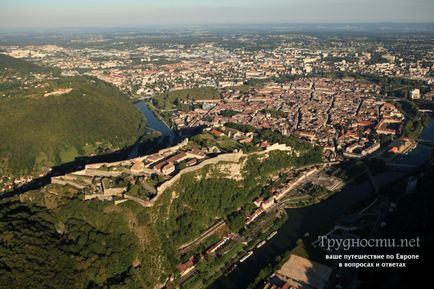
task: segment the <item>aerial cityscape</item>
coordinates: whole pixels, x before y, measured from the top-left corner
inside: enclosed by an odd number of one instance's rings
[[[429,277],[422,273],[434,254],[434,68],[434,4],[426,0],[298,1],[220,1],[148,1],[67,1],[63,2],[18,0],[0,3],[0,288],[110,288],[309,289],[428,288]]]

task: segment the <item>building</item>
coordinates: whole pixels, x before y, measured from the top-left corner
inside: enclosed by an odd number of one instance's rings
[[[302,131],[300,132],[299,133],[299,137],[305,139],[306,139],[312,142],[316,140],[317,138],[315,134],[311,132],[308,132]]]
[[[215,129],[211,129],[210,131],[210,135],[211,134],[216,137],[220,137],[220,136],[224,135],[224,133]]]
[[[261,205],[261,206],[264,210],[268,210],[269,209],[273,206],[275,202],[273,197],[269,197],[269,198],[263,201]]]
[[[174,172],[175,170],[175,165],[172,163],[168,163],[166,164],[161,168],[161,172],[166,175],[168,175]]]
[[[361,153],[363,156],[370,154],[374,152],[380,148],[380,143],[374,143],[374,144],[364,149]]]
[[[160,171],[164,174],[168,174],[172,173],[175,169],[175,164],[176,164],[188,158],[187,154],[184,152],[178,152],[174,154],[169,158],[158,162],[152,167]]]
[[[176,266],[179,271],[182,277],[183,276],[187,274],[193,270],[195,267],[196,262],[197,264],[197,260],[193,257],[195,256],[191,256],[186,262],[179,264]]]
[[[259,146],[262,148],[266,148],[270,146],[271,145],[267,142],[269,141],[263,140],[265,141],[260,142]]]
[[[192,150],[186,152],[187,157],[192,158],[198,159],[202,159],[206,157],[206,154],[201,150],[197,148],[193,148]]]
[[[246,222],[247,225],[253,222],[254,221],[264,213],[264,209],[261,207],[260,207],[256,209],[251,215],[247,217]]]
[[[396,140],[389,145],[389,149],[388,151],[395,154],[400,154],[405,152],[411,147],[412,143],[412,142],[410,139],[406,138],[402,138],[397,140]]]
[[[400,124],[402,121],[400,119],[388,118],[383,118],[378,124],[376,127],[376,130],[377,134],[394,135],[398,132],[394,129],[388,127],[389,124]]]
[[[411,92],[411,98],[414,99],[419,99],[421,98],[421,94],[420,89],[413,89]]]

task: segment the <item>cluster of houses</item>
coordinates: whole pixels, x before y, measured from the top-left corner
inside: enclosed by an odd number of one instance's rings
[[[339,142],[343,149],[343,155],[352,158],[358,158],[366,156],[376,151],[380,148],[380,144],[377,139],[373,137],[373,131],[378,135],[387,135],[392,136],[399,135],[404,121],[404,116],[395,105],[384,101],[377,109],[378,111],[374,117],[366,117],[366,118],[352,123],[347,131],[339,137]]]
[[[318,171],[320,167],[313,167],[313,168],[302,170],[297,176],[293,175],[288,175],[287,180],[276,187],[271,189],[272,194],[269,198],[259,197],[254,200],[253,204],[257,207],[246,219],[246,225],[248,225],[256,220],[266,212],[270,210],[283,198],[288,195],[289,192],[297,187],[302,184],[305,179]]]
[[[290,191],[297,187],[304,181],[306,177],[310,176],[318,171],[319,167],[313,167],[313,168],[302,170],[299,174],[288,176],[287,181],[271,189],[272,196],[267,198],[261,197],[256,198],[253,202],[256,207],[252,214],[247,217],[245,224],[248,225],[270,210]],[[234,233],[228,233],[215,243],[206,249],[206,254],[211,256],[217,254],[220,249],[222,248],[232,240],[238,239],[241,235]],[[181,277],[185,276],[193,270],[200,261],[202,259],[192,256],[186,261],[178,265],[177,268],[181,275]]]
[[[238,130],[231,128],[223,126],[219,126],[217,127],[216,126],[208,128],[204,131],[207,131],[212,135],[216,137],[226,136],[242,144],[243,143],[250,143],[253,141],[254,137],[254,133],[250,132],[244,133]]]
[[[206,249],[206,255],[211,256],[212,256],[218,253],[218,251],[222,248],[232,240],[238,239],[241,235],[234,233],[229,233],[225,235],[220,239],[220,240]],[[184,262],[177,265],[177,268],[179,272],[181,277],[185,276],[193,270],[196,266],[203,258],[203,256],[199,257],[193,256],[191,256],[188,260]]]
[[[191,111],[177,111],[172,119],[178,128],[202,125],[210,128],[209,133],[217,137],[224,135],[234,138],[240,143],[251,142],[252,136],[243,136],[237,131],[214,129],[229,122],[253,126],[257,128],[266,128],[281,132],[284,136],[292,134],[323,147],[323,157],[330,161],[342,160],[345,156],[350,157],[361,157],[371,153],[378,149],[377,141],[377,135],[385,134],[393,136],[399,135],[404,117],[397,107],[392,104],[376,98],[381,88],[375,84],[358,81],[351,77],[340,79],[316,78],[302,78],[281,84],[270,82],[245,92],[234,89],[224,93],[223,99],[201,100],[202,107],[197,106]]]

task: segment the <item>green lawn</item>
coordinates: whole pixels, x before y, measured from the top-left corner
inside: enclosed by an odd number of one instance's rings
[[[193,88],[173,91],[163,94],[154,97],[157,107],[161,109],[171,109],[175,107],[181,101],[188,101],[210,99],[219,99],[220,97],[218,90],[213,87],[202,87],[198,88]]]

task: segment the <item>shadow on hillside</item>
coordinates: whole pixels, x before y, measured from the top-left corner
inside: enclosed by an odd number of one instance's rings
[[[51,172],[44,176],[35,179],[27,184],[26,184],[11,191],[0,194],[0,200],[8,198],[22,194],[30,190],[37,190],[50,183],[52,177],[63,175],[76,171],[84,169],[85,165],[104,162],[114,162],[136,157],[147,154],[150,154],[156,152],[161,149],[174,145],[172,142],[166,140],[164,136],[159,138],[150,140],[143,142],[139,141],[133,145],[117,151],[105,154],[94,156],[84,156],[78,157],[73,161],[53,167]],[[131,155],[132,150],[136,148],[137,155]],[[181,139],[177,141],[182,141]]]

